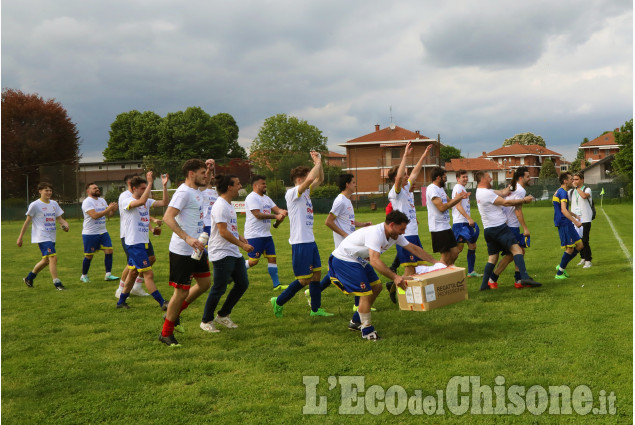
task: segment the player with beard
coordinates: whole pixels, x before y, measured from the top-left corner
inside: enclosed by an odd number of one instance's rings
[[[476,242],[480,233],[479,225],[471,218],[471,208],[469,198],[466,198],[452,208],[452,213],[453,221],[452,230],[458,245],[459,255],[464,248],[464,244],[468,245],[467,259],[468,267],[467,277],[479,277],[483,276],[475,271],[476,249]],[[457,182],[452,191],[452,198],[454,198],[460,193],[467,192],[465,187],[468,182],[468,174],[466,170],[461,169],[456,172],[456,178]]]

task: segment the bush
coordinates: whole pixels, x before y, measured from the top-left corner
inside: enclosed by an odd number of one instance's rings
[[[340,192],[339,187],[335,185],[321,185],[312,191],[311,198],[327,198],[332,199],[336,197]]]

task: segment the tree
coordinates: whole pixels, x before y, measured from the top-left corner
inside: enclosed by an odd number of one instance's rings
[[[257,136],[252,143],[250,148],[251,158],[256,168],[263,173],[272,172],[279,169],[278,165],[284,159],[299,153],[308,160],[308,153],[313,150],[320,152],[327,151],[327,139],[317,127],[295,117],[284,114],[278,114],[265,120]]]
[[[102,152],[106,161],[128,160],[141,159],[145,157],[159,154],[158,149],[160,141],[160,135],[159,130],[162,119],[159,115],[151,111],[146,111],[142,113],[136,110],[132,110],[118,115],[115,120],[111,125],[110,135],[107,148]]]
[[[160,139],[158,149],[160,158],[169,160],[196,158],[223,158],[227,151],[227,142],[219,127],[201,107],[189,107],[184,111],[168,113],[159,126]]]
[[[614,131],[615,142],[620,146],[619,151],[615,154],[615,158],[613,164],[614,171],[628,181],[632,183],[633,175],[633,118],[622,126],[619,131]]]
[[[45,100],[37,94],[29,94],[13,89],[2,89],[2,112],[1,135],[2,159],[2,198],[25,197],[27,174],[29,184],[28,193],[33,194],[39,181],[39,166],[47,164],[51,165],[58,164],[76,165],[80,159],[79,150],[80,141],[76,124],[72,122],[65,108],[53,98]],[[59,186],[55,192],[60,193]]]
[[[440,155],[441,163],[443,164],[447,162],[450,162],[451,159],[458,158],[463,158],[463,157],[460,150],[452,146],[446,145],[445,145],[441,147],[440,151]]]
[[[521,133],[514,136],[505,140],[502,146],[508,146],[513,144],[530,145],[538,145],[546,148],[546,143],[542,137],[529,132],[525,133]]]
[[[238,142],[239,128],[233,116],[227,113],[220,113],[211,117],[213,121],[217,124],[225,136],[228,148],[227,154],[224,156],[231,158],[236,158],[247,159],[247,154],[245,150]]]
[[[558,176],[555,166],[553,162],[550,158],[546,158],[543,163],[540,171],[539,178],[541,180],[553,178],[557,178]]]
[[[578,149],[576,159],[570,164],[569,171],[573,174],[577,173],[578,172],[582,169],[581,165],[583,160],[584,162],[586,167],[590,165],[589,162],[584,159],[585,154],[584,153],[584,149]],[[589,139],[585,137],[581,143],[580,146],[584,145],[585,143],[589,142]]]

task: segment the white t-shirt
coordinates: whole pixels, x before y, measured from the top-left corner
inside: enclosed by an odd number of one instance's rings
[[[416,211],[414,203],[414,196],[410,191],[411,183],[409,179],[407,184],[401,188],[400,192],[396,193],[394,184],[388,195],[388,198],[391,203],[394,210],[398,210],[404,213],[408,218],[410,220],[406,228],[405,235],[408,236],[418,235],[418,225],[416,215]]]
[[[213,205],[219,197],[217,191],[212,188],[208,188],[202,191],[203,197],[204,221],[204,226],[210,226],[211,222],[210,219],[211,209]]]
[[[126,213],[127,217],[125,235],[125,245],[147,244],[149,241],[149,231],[150,215],[149,211],[151,207],[156,201],[153,199],[148,199],[146,203],[137,207],[130,208],[130,204],[136,200],[130,196],[121,207]]]
[[[494,204],[494,202],[498,196],[492,189],[477,188],[476,195],[477,204],[479,212],[480,213],[484,229],[492,227],[496,227],[506,223],[506,216],[501,207]]]
[[[245,199],[246,211],[246,217],[244,235],[246,239],[272,236],[270,231],[271,225],[271,219],[259,219],[255,217],[251,211],[254,210],[258,210],[263,214],[272,214],[272,209],[277,205],[266,195],[262,195],[262,196],[255,192],[251,192]]]
[[[506,222],[509,227],[520,227],[520,223],[515,213],[516,208],[514,206],[510,207],[502,207],[503,211],[506,216]],[[505,199],[523,199],[526,195],[526,191],[521,185],[517,183],[516,190],[511,192]]]
[[[203,209],[204,201],[202,192],[197,189],[192,188],[183,183],[176,191],[170,201],[169,206],[178,209],[179,213],[176,216],[176,221],[184,232],[191,237],[198,239],[199,235],[203,232],[204,220],[204,211]],[[189,245],[175,233],[173,233],[168,250],[176,254],[189,256],[194,252],[194,248]]]
[[[290,233],[289,244],[311,243],[315,241],[313,230],[314,215],[313,214],[313,207],[310,196],[310,188],[308,188],[301,194],[298,193],[299,185],[286,191],[285,198],[289,214],[290,228]]]
[[[590,195],[586,200],[579,195],[578,190],[574,188],[572,193],[570,193],[571,211],[577,215],[581,217],[581,223],[587,223],[592,221],[592,211],[590,203],[592,200],[592,193],[590,188],[584,187],[583,191]]]
[[[468,221],[458,210],[456,205],[452,209],[453,224],[462,223],[468,223]],[[460,193],[467,192],[464,186],[457,183],[454,187],[452,193],[452,199],[456,198]],[[467,215],[471,217],[471,209],[469,199],[462,199],[460,203]]]
[[[82,209],[84,217],[82,234],[89,235],[97,235],[106,233],[106,219],[105,215],[97,219],[91,218],[87,211],[93,210],[97,213],[105,211],[108,207],[108,205],[104,198],[95,199],[89,196],[82,202]]]
[[[228,229],[234,237],[239,238],[237,216],[234,207],[221,197],[219,197],[212,207],[211,212],[211,231],[210,238],[208,242],[208,251],[210,261],[217,261],[229,256],[234,257],[242,257],[238,247],[221,236],[216,223],[226,223]]]
[[[345,238],[333,252],[333,256],[343,261],[352,262],[356,262],[365,265],[369,263],[369,248],[381,254],[388,250],[392,246],[397,244],[403,247],[407,246],[409,243],[403,235],[399,235],[397,239],[387,238],[385,233],[384,222],[376,225],[360,228]]]
[[[30,204],[26,213],[26,215],[31,217],[32,222],[31,231],[31,243],[52,242],[56,242],[56,218],[62,215],[64,212],[56,201],[50,200],[48,204],[39,199]]]
[[[334,215],[336,225],[346,233],[351,235],[355,230],[355,216],[353,206],[351,200],[344,195],[340,193],[335,199],[332,207],[330,213]],[[333,232],[334,244],[336,249],[344,239],[340,234]]]
[[[450,229],[450,215],[449,210],[441,212],[431,200],[436,197],[440,198],[443,203],[448,203],[447,195],[444,189],[432,183],[427,187],[426,196],[428,215],[428,226],[430,232],[438,232]]]
[[[126,190],[120,194],[118,201],[119,210],[120,218],[120,238],[125,238],[125,232],[127,227],[126,222],[128,216],[122,206],[125,204],[128,198],[132,198],[132,193],[128,190]]]

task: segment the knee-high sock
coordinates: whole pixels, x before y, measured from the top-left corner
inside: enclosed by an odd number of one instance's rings
[[[467,256],[468,269],[468,273],[470,273],[474,272],[475,261],[476,259],[475,250],[472,250],[468,249]]]
[[[83,260],[82,269],[82,275],[86,275],[88,274],[91,263],[92,257],[89,257],[85,256]]]
[[[331,282],[329,273],[327,272],[323,279],[320,282],[320,290],[323,291],[331,285]]]
[[[152,296],[159,304],[161,307],[166,302],[160,293],[159,290],[157,290],[150,294],[152,295]]]
[[[316,312],[321,306],[321,289],[319,281],[311,281],[309,285],[309,289],[311,298],[311,311]]]
[[[495,264],[494,264],[487,262],[485,267],[484,270],[482,284],[480,288],[482,290],[490,289],[489,288],[488,281],[495,267]]]
[[[561,269],[565,269],[569,262],[574,258],[575,258],[578,252],[576,249],[572,254],[568,254],[565,250],[561,259],[560,265],[559,265]]]
[[[519,274],[520,272],[521,279],[528,279],[530,278],[526,270],[526,268],[524,260],[524,256],[521,254],[517,254],[513,257],[515,265],[518,269]]]
[[[107,273],[111,273],[113,264],[113,254],[105,254],[105,272]]]
[[[297,280],[294,280],[277,298],[276,303],[280,306],[284,305],[287,302],[299,291],[303,288],[302,284]]]
[[[272,280],[274,288],[280,285],[279,277],[278,276],[278,269],[277,264],[268,264],[268,272]]]

